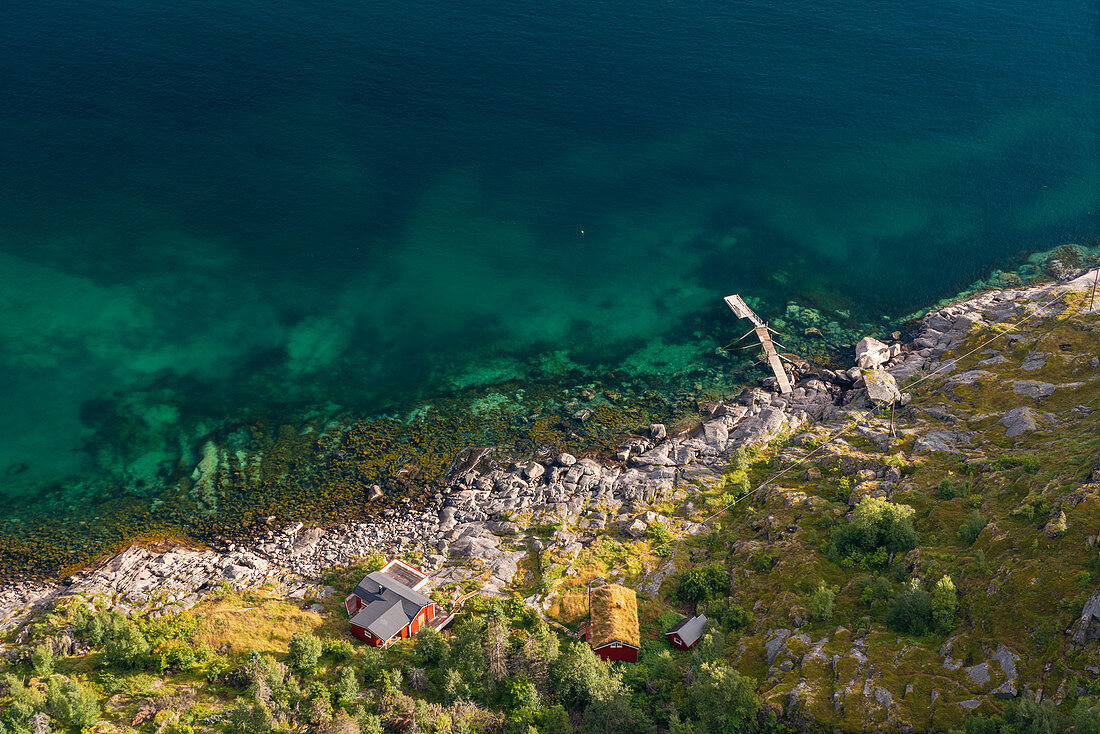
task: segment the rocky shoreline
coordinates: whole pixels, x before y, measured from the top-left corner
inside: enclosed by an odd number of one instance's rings
[[[876,386],[865,384],[861,368],[882,368],[899,386],[932,370],[950,372],[954,366],[941,360],[978,325],[1008,324],[1030,312],[1049,317],[1065,307],[1059,303],[1038,307],[1062,293],[1091,288],[1094,270],[1056,283],[988,291],[927,313],[909,342],[886,345],[869,338],[859,342],[857,365],[843,373],[806,364],[794,373],[795,391],[781,397],[772,377],[725,402],[701,404],[699,424],[675,433],[657,423],[644,435],[627,439],[608,462],[562,454],[551,458],[498,465],[486,451],[432,496],[383,511],[378,522],[319,527],[261,525],[251,540],[206,548],[179,543],[138,544],[55,583],[17,583],[0,590],[0,630],[12,630],[36,611],[73,595],[104,597],[116,608],[157,614],[188,609],[221,585],[244,589],[276,584],[288,598],[307,600],[338,592],[321,583],[321,573],[376,552],[389,556],[419,557],[438,585],[470,579],[480,580],[486,593],[500,592],[515,576],[521,559],[550,542],[566,557],[573,557],[600,534],[612,531],[640,538],[655,521],[686,533],[704,532],[705,525],[659,515],[654,506],[669,501],[690,501],[700,486],[717,482],[735,450],[766,443],[778,435],[815,422],[843,420],[865,410]],[[543,541],[528,529],[549,526],[556,528],[551,541]],[[1020,414],[1004,418],[1026,430],[1031,416]],[[1020,389],[1045,390],[1041,382]]]

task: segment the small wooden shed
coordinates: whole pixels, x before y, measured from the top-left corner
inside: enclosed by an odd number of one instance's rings
[[[666,638],[673,647],[680,650],[689,650],[697,644],[701,638],[706,621],[705,615],[698,615],[693,617],[683,619],[666,633]]]
[[[610,584],[589,590],[589,611],[588,640],[595,653],[606,661],[637,662],[640,640],[636,593],[631,589],[615,584]]]

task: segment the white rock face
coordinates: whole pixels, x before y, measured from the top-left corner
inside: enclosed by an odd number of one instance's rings
[[[865,369],[872,369],[880,367],[891,359],[891,350],[887,345],[872,337],[863,337],[856,346],[856,359],[858,367]]]

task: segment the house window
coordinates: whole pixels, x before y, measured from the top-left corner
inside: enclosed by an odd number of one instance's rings
[[[620,643],[616,641],[611,643],[610,647],[614,648],[618,648],[622,646]]]

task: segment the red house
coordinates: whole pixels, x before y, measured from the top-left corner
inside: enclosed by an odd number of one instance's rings
[[[430,599],[417,591],[427,583],[428,577],[414,567],[394,559],[380,570],[366,575],[345,599],[345,606],[349,615],[352,632],[355,636],[368,644],[381,647],[390,645],[394,640],[413,636],[436,617],[437,607]]]
[[[616,584],[608,584],[589,591],[589,609],[588,640],[595,653],[606,661],[637,662],[640,640],[636,595],[635,591]]]
[[[666,637],[671,645],[677,649],[686,651],[698,644],[707,619],[703,614],[697,616],[683,619],[666,633]]]

